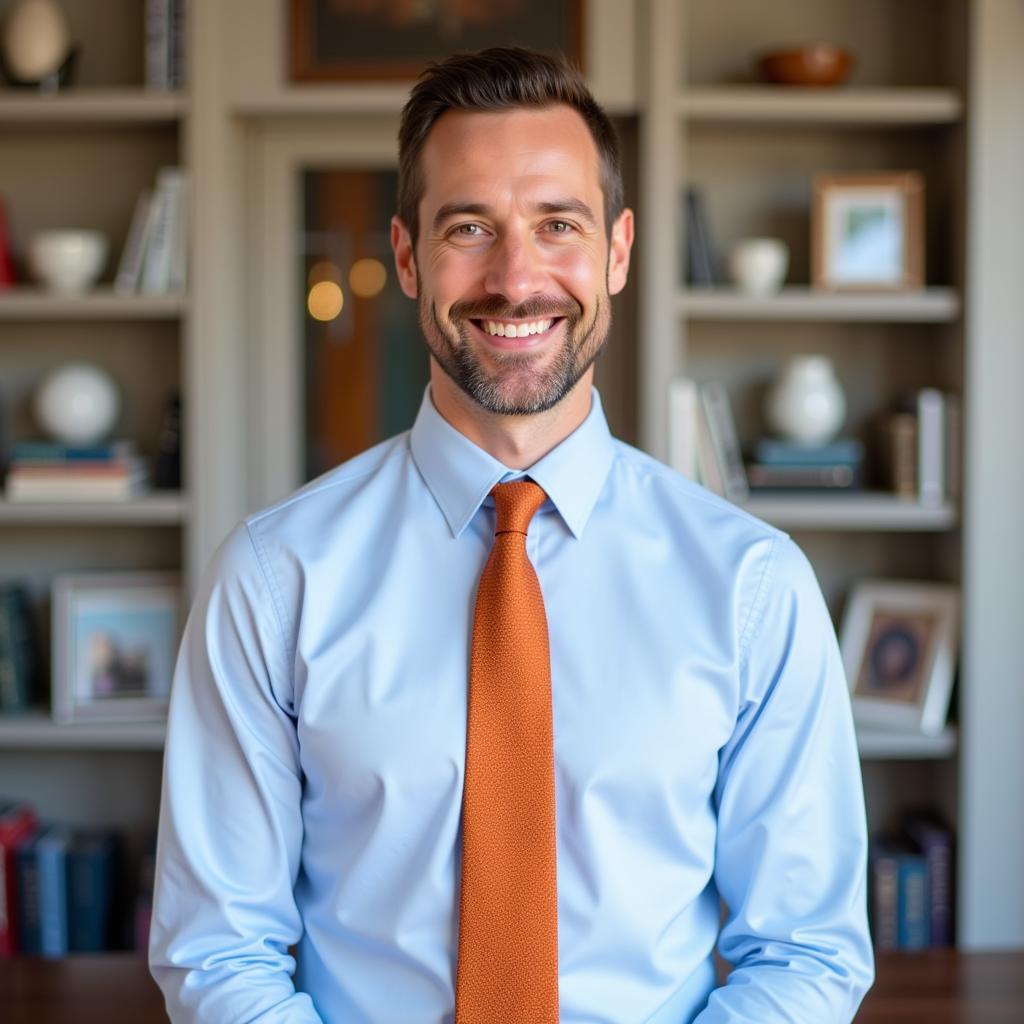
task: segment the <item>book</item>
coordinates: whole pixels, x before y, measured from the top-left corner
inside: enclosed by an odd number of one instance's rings
[[[709,287],[719,283],[715,255],[713,249],[702,195],[696,188],[686,188],[685,197],[685,218],[687,249],[687,280],[690,284]]]
[[[881,452],[882,474],[885,486],[900,497],[916,498],[918,493],[917,474],[917,419],[913,413],[896,413],[885,417],[881,425]]]
[[[854,489],[860,485],[860,475],[856,467],[846,464],[798,466],[786,465],[765,465],[751,462],[746,469],[749,486],[753,489],[820,489],[833,490]]]
[[[155,489],[176,490],[181,487],[181,447],[182,415],[180,395],[173,395],[166,404],[158,438],[158,449],[153,472],[153,485]]]
[[[940,505],[944,499],[946,490],[945,475],[945,399],[942,392],[934,388],[925,388],[917,393],[916,406],[918,430],[918,447],[917,468],[919,501],[927,505]]]
[[[0,803],[0,957],[12,956],[20,950],[18,939],[17,907],[16,851],[38,828],[35,812],[29,804],[5,801]]]
[[[712,451],[722,482],[724,496],[731,502],[741,502],[749,496],[749,487],[728,395],[724,385],[719,381],[709,381],[699,388],[702,409],[707,422]]]
[[[953,910],[953,837],[952,832],[937,815],[926,812],[915,812],[907,815],[904,822],[904,830],[917,851],[924,857],[927,867],[927,903],[929,947],[952,946],[953,938],[952,918]]]
[[[27,590],[17,583],[0,584],[0,713],[24,712],[32,706],[35,695],[38,666],[30,606]]]
[[[69,839],[68,829],[58,825],[49,825],[36,832],[18,848],[16,857],[18,877],[19,942],[25,954],[59,958],[68,952],[66,862],[66,851]]]
[[[187,286],[188,210],[188,176],[183,172],[174,197],[173,233],[170,248],[170,260],[167,291],[174,294],[184,293]]]
[[[871,845],[869,879],[870,901],[870,922],[875,949],[879,951],[896,950],[899,945],[899,869],[896,851],[887,843],[875,840]]]
[[[754,453],[755,461],[761,464],[776,464],[798,466],[815,466],[845,463],[858,467],[864,460],[864,444],[857,438],[842,438],[823,445],[805,445],[795,442],[772,438],[762,438],[756,444]]]
[[[114,291],[120,294],[130,294],[136,292],[139,287],[144,256],[146,251],[151,224],[150,216],[152,207],[153,190],[147,187],[138,196],[126,240],[113,284]]]
[[[690,377],[677,377],[669,382],[669,465],[676,471],[693,480],[698,479],[697,451],[698,443],[699,405],[697,383]]]
[[[184,219],[182,203],[184,172],[180,167],[166,165],[159,170],[152,202],[150,230],[143,262],[140,291],[147,295],[165,294],[170,290],[171,272],[176,235]]]
[[[899,911],[898,948],[902,950],[920,950],[929,947],[928,880],[927,863],[923,855],[911,852],[901,852],[898,856]]]
[[[962,409],[960,396],[955,394],[946,394],[945,399],[945,474],[946,496],[954,501],[960,497],[962,481]]]
[[[173,25],[171,0],[146,0],[145,11],[145,82],[147,87],[159,90],[166,90],[172,88],[172,35]]]
[[[72,468],[62,467],[54,468],[31,466],[18,467],[9,471],[6,482],[6,498],[12,502],[39,502],[114,501],[129,500],[145,491],[147,475],[144,465],[118,466],[84,465]]]
[[[185,43],[186,38],[185,25],[185,10],[186,0],[171,0],[170,24],[171,28],[170,39],[169,67],[171,88],[180,89],[184,87],[186,78]]]
[[[116,833],[109,830],[77,831],[72,834],[67,850],[68,941],[70,952],[100,952],[112,947],[110,936],[113,910],[115,857],[118,840]]]
[[[98,445],[69,445],[57,442],[19,442],[14,445],[12,451],[12,463],[17,464],[33,463],[60,464],[71,462],[111,462],[129,458],[135,454],[135,443],[130,440],[120,440]]]

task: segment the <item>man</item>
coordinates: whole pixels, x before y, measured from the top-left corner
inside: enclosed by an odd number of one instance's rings
[[[405,294],[417,300],[432,376],[413,430],[358,456],[239,526],[220,549],[199,589],[176,674],[167,749],[150,962],[174,1020],[495,1024],[849,1021],[873,975],[865,918],[865,824],[856,748],[834,632],[809,565],[790,539],[609,436],[591,374],[610,325],[610,297],[625,285],[633,236],[633,213],[623,208],[616,136],[579,77],[560,62],[521,50],[491,50],[436,65],[414,88],[400,127],[399,212],[391,224],[396,268]],[[715,942],[734,970],[716,989]]]

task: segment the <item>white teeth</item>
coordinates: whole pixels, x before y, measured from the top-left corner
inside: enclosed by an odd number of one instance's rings
[[[486,332],[494,336],[505,337],[523,337],[546,332],[553,322],[552,318],[539,321],[516,324],[488,320],[483,322],[483,327]]]

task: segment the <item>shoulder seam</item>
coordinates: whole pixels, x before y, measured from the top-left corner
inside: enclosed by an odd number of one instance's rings
[[[250,524],[245,522],[246,532],[253,550],[262,577],[270,593],[273,607],[284,650],[287,658],[290,651],[289,635],[290,631],[290,619],[285,608],[275,577],[270,570],[268,557],[261,539],[257,537]],[[289,678],[290,683],[294,682]]]

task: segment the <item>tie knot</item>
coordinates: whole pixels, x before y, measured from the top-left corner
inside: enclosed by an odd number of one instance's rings
[[[546,498],[544,490],[532,480],[524,479],[496,485],[490,492],[495,501],[497,516],[495,534],[514,532],[526,535],[531,520]]]

